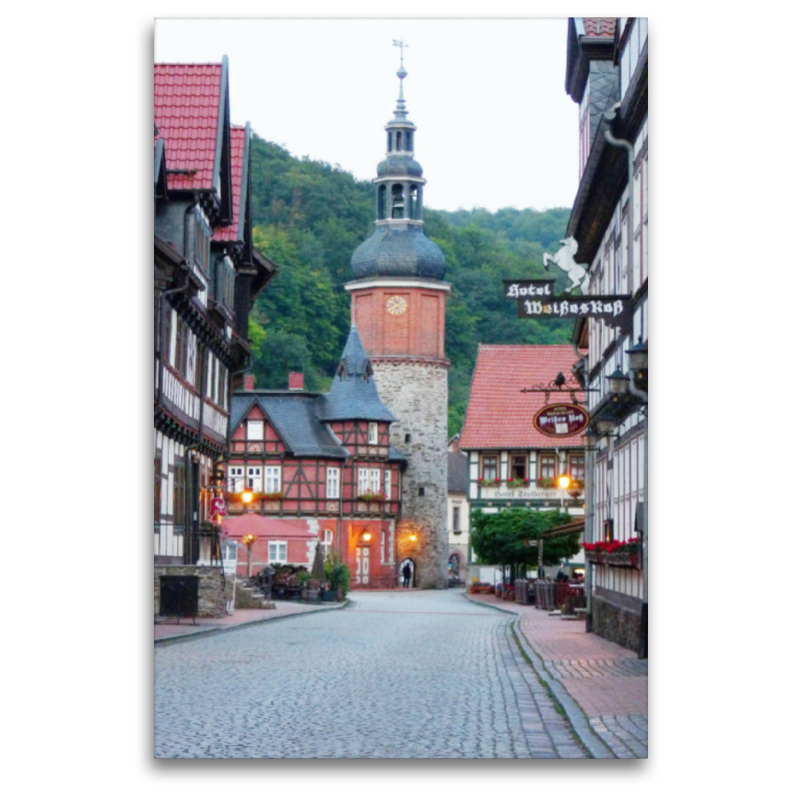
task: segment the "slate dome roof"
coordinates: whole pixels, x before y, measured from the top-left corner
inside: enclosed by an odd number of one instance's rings
[[[377,227],[373,234],[355,250],[351,260],[353,279],[377,276],[419,277],[439,280],[443,279],[446,267],[443,253],[437,245],[427,238],[421,229],[414,227],[403,229],[396,229],[386,226]]]
[[[377,171],[378,177],[390,175],[417,177],[421,177],[423,173],[421,165],[410,156],[404,155],[390,155],[378,164]]]

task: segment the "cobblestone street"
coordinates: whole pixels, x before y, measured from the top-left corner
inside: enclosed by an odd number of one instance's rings
[[[507,614],[466,602],[461,591],[354,593],[348,609],[302,616],[155,648],[155,756],[162,758],[585,758],[589,755],[519,650]]]

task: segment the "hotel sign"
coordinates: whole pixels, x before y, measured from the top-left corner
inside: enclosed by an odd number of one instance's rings
[[[633,312],[629,295],[555,295],[554,280],[505,280],[504,285],[504,298],[516,300],[518,317],[525,318],[565,319],[583,317],[603,320],[607,323],[628,330]]]
[[[546,436],[555,438],[573,436],[581,433],[589,424],[589,413],[579,405],[568,403],[546,405],[533,416],[533,427]]]

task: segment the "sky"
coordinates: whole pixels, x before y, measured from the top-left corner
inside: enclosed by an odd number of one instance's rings
[[[304,19],[157,19],[155,23],[155,58],[156,62],[212,63],[228,55],[232,123],[250,122],[255,133],[288,149],[293,154],[338,165],[359,179],[372,180],[385,153],[384,125],[391,119],[398,94],[399,48],[392,45],[394,39],[406,41],[404,91],[409,118],[416,124],[415,155],[425,171],[425,206],[441,210],[472,209],[571,207],[577,187],[577,106],[564,91],[567,19]]]

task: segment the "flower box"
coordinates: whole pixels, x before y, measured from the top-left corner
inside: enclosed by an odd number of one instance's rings
[[[609,553],[601,551],[585,551],[586,560],[595,564],[627,568],[640,569],[640,560],[638,551],[628,552],[617,552]]]
[[[500,485],[500,478],[485,478],[481,477],[478,482],[480,486],[489,487],[496,487]]]
[[[369,503],[375,502],[376,503],[381,503],[385,501],[385,496],[383,493],[379,493],[365,492],[365,493],[358,495],[358,500]]]
[[[527,487],[530,485],[530,481],[527,479],[518,478],[516,479],[509,479],[506,483],[507,487],[512,489],[514,488]]]
[[[537,481],[537,487],[544,489],[548,489],[557,488],[557,481],[553,478],[538,478]]]

